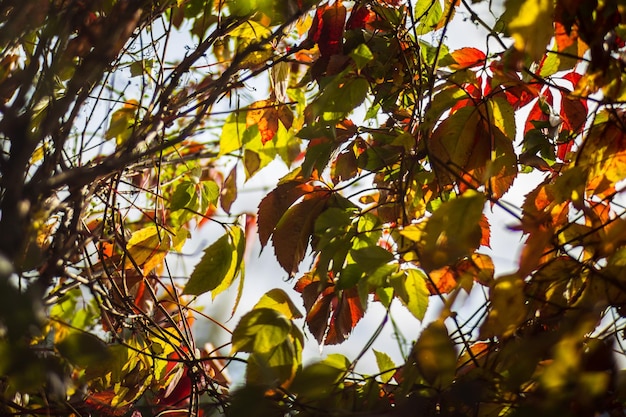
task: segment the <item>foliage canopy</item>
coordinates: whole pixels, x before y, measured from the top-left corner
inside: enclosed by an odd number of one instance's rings
[[[462,0],[216,0],[22,0],[1,0],[0,15],[0,415],[353,415],[506,415],[623,415],[626,396],[623,373],[626,301],[626,225],[623,195],[626,172],[626,3],[622,0],[507,0],[496,17],[489,4]],[[302,365],[304,344],[334,345],[344,342],[372,304],[382,304],[390,321],[392,304],[401,304],[421,322],[435,298],[443,307],[396,364],[388,352],[373,350],[379,374],[363,376],[354,367],[381,331],[376,329],[358,357],[331,354],[318,363]],[[255,306],[238,305],[244,283],[246,257],[257,237],[293,282],[295,294],[276,288],[261,296]],[[199,310],[197,296],[209,293],[214,300],[232,287],[239,294],[231,310],[245,310],[232,330],[218,322],[231,341],[227,346],[197,345],[193,320],[214,320]],[[524,235],[516,271],[498,271],[490,255],[494,209],[504,213],[510,228]],[[254,214],[234,210],[243,185],[278,158],[291,170],[263,198]],[[221,227],[189,277],[177,278],[170,261],[205,222]],[[485,32],[486,44],[451,49],[445,42],[463,16]],[[508,203],[516,181],[531,181],[540,178],[518,208]],[[245,384],[233,390],[227,372],[233,361],[245,362]],[[481,301],[463,305],[463,292]],[[460,311],[472,311],[467,321],[460,320]]]

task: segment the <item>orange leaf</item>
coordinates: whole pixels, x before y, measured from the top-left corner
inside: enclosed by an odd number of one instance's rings
[[[447,266],[442,268],[431,271],[429,275],[430,280],[427,283],[427,287],[431,295],[447,294],[453,291],[457,286],[457,272],[451,267]]]
[[[261,138],[263,144],[264,144],[273,139],[278,129],[279,114],[275,104],[268,100],[263,100],[250,104],[246,117],[246,128],[257,124]]]
[[[455,51],[451,53],[452,58],[456,61],[456,64],[449,65],[451,69],[465,69],[470,68],[476,66],[483,65],[487,57],[486,57],[485,53],[476,48],[470,47],[465,47]]]

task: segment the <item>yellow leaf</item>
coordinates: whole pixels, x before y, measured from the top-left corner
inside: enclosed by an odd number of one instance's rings
[[[506,2],[505,8],[518,11],[509,22],[508,27],[509,32],[515,43],[515,48],[528,54],[532,60],[538,60],[545,52],[546,47],[553,34],[553,18],[554,0],[510,0]]]
[[[490,297],[491,307],[489,311],[487,319],[480,329],[480,339],[487,339],[496,336],[500,338],[510,336],[517,330],[519,325],[523,322],[526,316],[524,289],[524,281],[515,274],[499,277],[493,284],[490,293]]]

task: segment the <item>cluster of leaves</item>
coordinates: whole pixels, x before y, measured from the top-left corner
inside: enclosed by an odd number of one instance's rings
[[[623,415],[626,395],[618,365],[625,328],[625,212],[621,200],[626,169],[625,90],[626,6],[622,1],[508,0],[495,24],[484,21],[465,0],[364,0],[355,2],[300,0],[150,1],[136,0],[0,1],[0,330],[0,409],[2,414],[197,415],[324,415],[335,413],[474,415]],[[421,322],[435,297],[445,306],[397,365],[386,352],[373,350],[380,373],[366,376],[355,372],[356,359],[337,354],[303,367],[304,333],[299,318],[319,345],[342,344],[373,303],[381,304],[390,316],[392,304],[401,304]],[[245,259],[257,227],[262,247],[271,243],[277,260],[302,298],[296,302],[282,289],[269,290],[229,331],[229,345],[197,347],[193,320],[218,321],[198,311],[195,297],[209,293],[214,299],[237,283],[234,313],[244,286]],[[492,237],[489,210],[499,206],[524,238],[516,271],[500,276],[489,254]],[[261,201],[256,214],[235,211],[243,176],[251,179],[278,158],[291,169]],[[176,278],[169,255],[182,252],[193,231],[208,222],[223,229],[188,277]],[[452,51],[444,44],[458,15],[466,15],[487,34],[489,51],[470,46]],[[506,203],[514,183],[533,174],[542,178],[518,208]],[[233,361],[246,362],[245,386],[231,392],[226,366]],[[264,76],[269,79],[269,95],[250,99],[244,89]],[[462,292],[483,298],[477,306],[458,306]],[[176,45],[184,33],[195,45],[182,53]],[[475,308],[469,322],[460,321],[457,310]],[[309,271],[299,271],[307,255],[314,257]],[[380,328],[362,350],[368,352]]]

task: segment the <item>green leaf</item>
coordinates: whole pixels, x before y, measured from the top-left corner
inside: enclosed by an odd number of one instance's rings
[[[236,277],[240,270],[244,250],[245,242],[241,228],[237,227],[233,227],[229,232],[221,237],[204,251],[204,255],[193,271],[189,280],[184,290],[184,294],[199,295],[213,290],[213,298],[218,294],[230,286]]]
[[[55,345],[60,354],[66,358],[71,363],[79,367],[83,368],[103,362],[106,362],[111,356],[105,343],[93,334],[82,332],[72,332]]]
[[[421,321],[425,316],[429,303],[429,292],[426,283],[427,277],[422,271],[415,269],[406,270],[404,275],[400,275],[394,276],[391,280],[394,288],[398,297],[411,313],[415,317]]]
[[[254,309],[267,308],[273,309],[281,313],[289,319],[302,318],[303,316],[285,291],[281,289],[272,289],[262,296],[258,303],[254,307]]]
[[[363,248],[351,251],[350,254],[356,263],[366,272],[372,272],[381,266],[391,262],[394,258],[392,253],[378,246],[369,246]]]
[[[420,21],[417,30],[418,30],[418,34],[423,35],[428,33],[436,29],[443,15],[443,11],[439,0],[419,0],[415,6],[414,12],[416,20]]]
[[[245,238],[243,228],[236,226],[229,229],[228,234],[231,246],[234,250],[230,266],[224,278],[218,286],[211,291],[212,299],[215,299],[216,296],[230,287],[239,274],[243,278],[244,269],[243,268],[243,261],[245,250]]]
[[[425,270],[429,271],[453,264],[461,258],[470,254],[479,247],[482,235],[480,225],[485,199],[484,195],[474,192],[467,192],[462,196],[444,203],[438,208],[428,220],[424,229],[424,237],[421,245],[420,260],[421,265]]]
[[[202,198],[204,203],[202,207],[208,207],[207,203],[211,204],[216,205],[220,195],[220,191],[219,187],[216,182],[211,180],[207,180],[202,182],[201,191],[202,189]]]
[[[331,354],[325,360],[309,365],[297,373],[290,387],[290,391],[302,398],[309,400],[323,398],[335,390],[336,385],[345,374],[349,368],[350,364],[345,356],[338,354]]]
[[[240,111],[229,114],[222,128],[220,139],[219,156],[225,155],[242,148],[244,139],[243,137],[246,130],[246,112]]]
[[[291,329],[291,323],[283,314],[276,310],[271,308],[260,308],[253,310],[242,317],[232,334],[232,352],[264,353],[268,353],[281,344],[287,339]]]
[[[394,375],[396,368],[395,364],[388,354],[373,349],[380,374],[380,377],[383,383],[388,383]]]
[[[185,181],[178,184],[171,198],[170,205],[170,211],[176,211],[188,207],[188,205],[192,200],[195,194],[195,184],[189,181]]]
[[[357,66],[359,70],[363,68],[367,63],[374,59],[374,57],[370,49],[364,44],[359,44],[355,49],[351,51],[349,55],[353,59]]]

